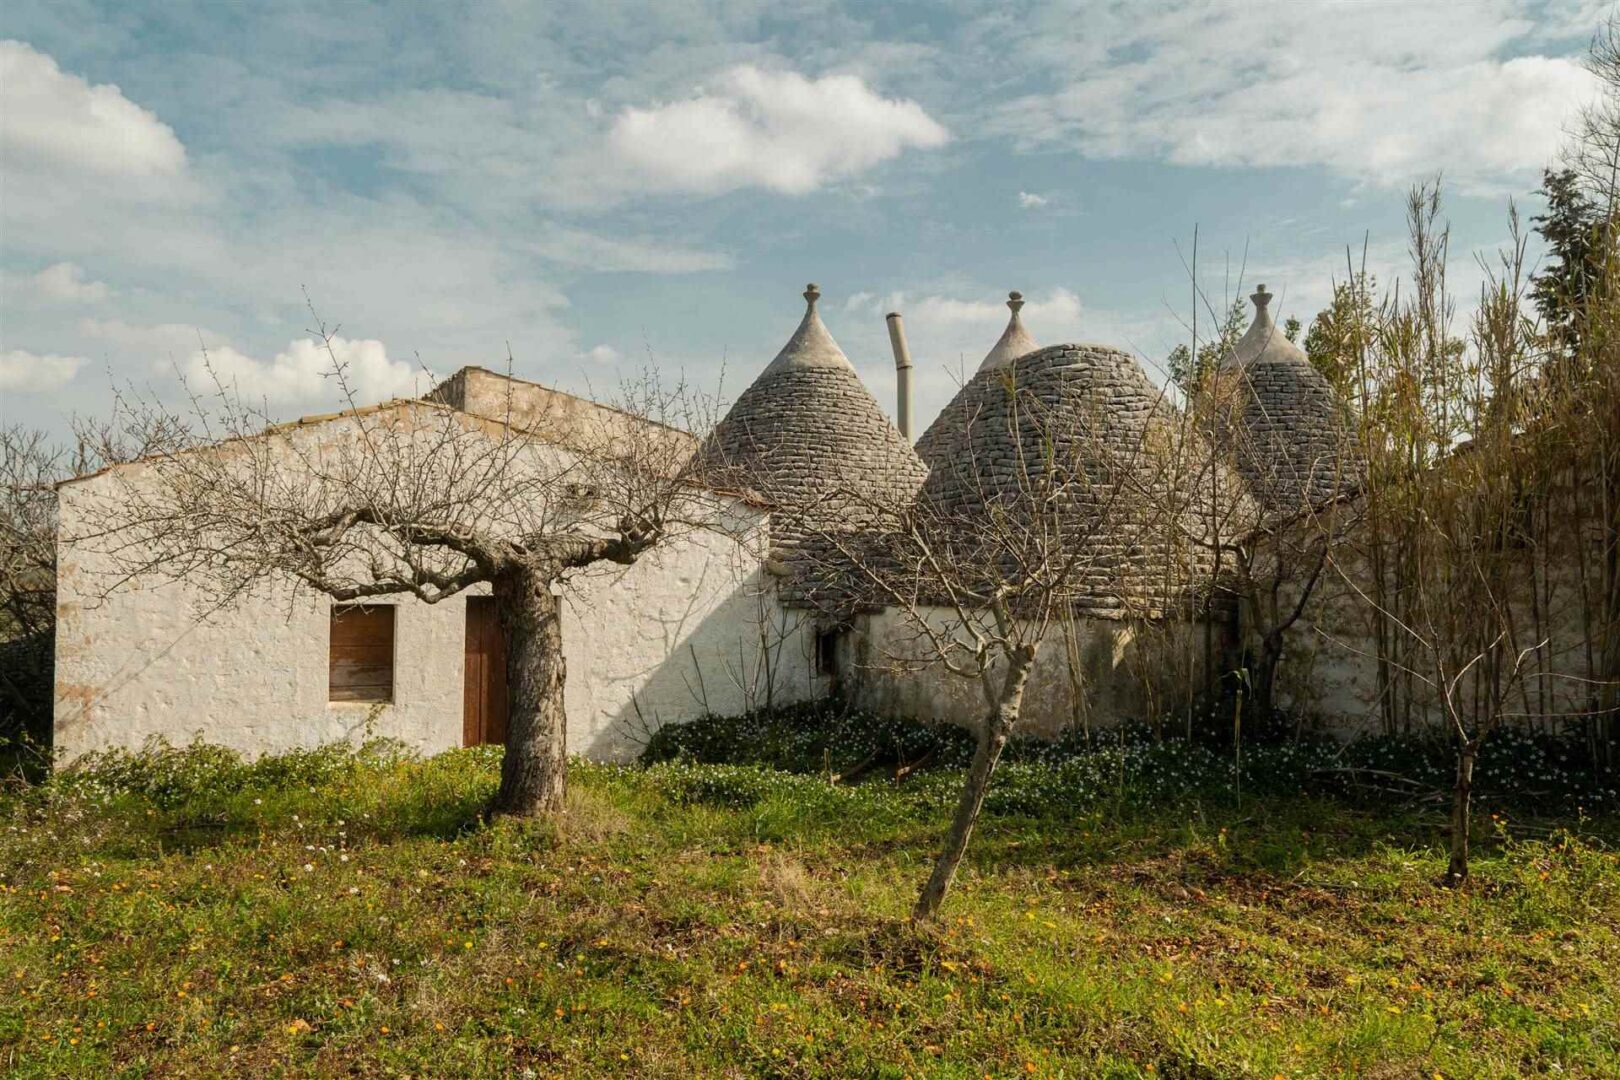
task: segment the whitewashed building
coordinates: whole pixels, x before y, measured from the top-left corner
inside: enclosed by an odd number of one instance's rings
[[[486,584],[432,605],[406,595],[344,604],[288,579],[272,580],[219,607],[206,591],[156,573],[120,580],[126,568],[95,539],[107,505],[143,481],[139,462],[69,481],[59,489],[60,531],[54,748],[62,761],[108,746],[136,748],[154,736],[178,745],[199,740],[254,754],[338,740],[388,736],[424,752],[504,739],[505,659]],[[569,747],[603,760],[633,756],[658,725],[707,712],[730,714],[825,693],[825,680],[814,667],[814,634],[809,614],[782,607],[755,551],[768,541],[769,513],[743,497],[716,493],[704,501],[713,527],[689,529],[628,565],[597,568],[569,579],[562,598]],[[427,411],[487,420],[473,409],[532,422],[566,448],[572,425],[630,422],[624,413],[472,367],[447,380],[434,403],[397,402],[356,413],[307,418],[278,431],[295,445],[342,445],[379,412]]]
[[[139,476],[137,462],[61,485],[55,743],[60,760],[107,747],[137,747],[155,736],[177,744],[200,740],[254,754],[342,739],[392,737],[424,752],[500,740],[504,726],[504,658],[486,587],[433,605],[404,596],[355,608],[288,581],[273,583],[212,610],[188,584],[138,576],[110,588],[111,566],[88,541],[96,505]],[[936,668],[891,662],[906,650],[901,618],[879,606],[830,615],[806,597],[779,557],[793,542],[767,504],[718,491],[709,502],[715,523],[655,548],[632,565],[572,580],[564,596],[569,749],[601,760],[628,758],[663,724],[840,694],[862,705],[917,717],[972,723],[983,705],[977,688]],[[769,488],[808,502],[836,489],[950,500],[970,497],[951,465],[965,455],[997,461],[1009,432],[1006,387],[1018,381],[1062,407],[1093,410],[1106,419],[1106,437],[1123,446],[1146,438],[1167,404],[1130,355],[1101,345],[1038,347],[1021,323],[1016,292],[1008,328],[974,376],[916,443],[890,421],[820,319],[813,285],[801,326],[697,451],[770,477]],[[1118,594],[1120,579],[1149,596],[1156,587],[1157,553],[1122,539],[1107,557],[1137,561],[1141,572],[1098,581],[1094,599],[1044,645],[1025,706],[1026,727],[1045,733],[1152,711],[1151,677],[1164,649],[1193,657],[1196,636],[1229,644],[1235,628],[1227,616],[1178,616],[1150,633]],[[565,448],[580,427],[638,422],[603,405],[476,368],[465,368],[422,402],[389,402],[376,409],[428,409],[487,422],[519,423],[536,438]],[[357,417],[346,413],[305,419],[279,429],[294,440],[343,440]],[[1295,356],[1281,356],[1270,332],[1248,344],[1266,368],[1265,392],[1275,395]],[[896,345],[902,378],[897,414],[906,418],[906,357]],[[1169,491],[1196,512],[1202,491]],[[1167,613],[1174,598],[1159,597],[1152,609]]]

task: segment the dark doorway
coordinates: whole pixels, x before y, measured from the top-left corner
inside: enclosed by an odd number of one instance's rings
[[[465,746],[506,742],[508,704],[505,642],[492,597],[468,597],[466,608],[463,741]]]

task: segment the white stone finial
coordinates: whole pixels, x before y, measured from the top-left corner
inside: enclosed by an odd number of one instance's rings
[[[767,373],[790,369],[838,367],[853,370],[852,366],[823,324],[817,310],[817,302],[822,294],[815,283],[809,283],[803,294],[808,305],[797,330],[767,368]]]
[[[1025,302],[1021,292],[1010,291],[1006,303],[1011,313],[1009,321],[1001,337],[981,363],[979,371],[991,370],[1008,365],[1018,358],[1036,350],[1039,346],[1021,323],[1020,311]]]
[[[1239,371],[1262,359],[1270,361],[1306,362],[1305,354],[1278,329],[1269,310],[1269,304],[1273,297],[1264,284],[1259,284],[1250,298],[1255,308],[1254,318],[1247,330],[1220,362],[1221,370]]]
[[[1250,297],[1255,309],[1253,326],[1262,327],[1269,336],[1274,326],[1273,318],[1269,309],[1269,304],[1274,295],[1267,290],[1265,283],[1261,283]]]

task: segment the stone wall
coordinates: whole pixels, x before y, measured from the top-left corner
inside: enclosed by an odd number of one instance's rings
[[[1080,618],[1054,625],[1043,642],[1024,699],[1019,733],[1050,738],[1079,727],[1107,727],[1126,719],[1152,721],[1163,717],[1177,706],[1176,687],[1191,685],[1201,669],[1203,622],[1165,620],[1145,627],[1128,621],[1100,618]],[[912,617],[893,608],[858,617],[839,642],[838,667],[844,690],[857,705],[874,711],[926,721],[941,720],[972,728],[981,723],[987,706],[979,681],[957,676],[931,660],[933,651]],[[955,626],[955,616],[944,608],[919,612],[938,628]]]
[[[469,365],[445,380],[426,398],[464,412],[538,434],[557,444],[592,454],[624,449],[620,444],[630,439],[642,444],[651,437],[668,446],[659,456],[675,460],[696,450],[698,440],[688,433],[599,403],[538,384]]]
[[[1389,622],[1382,644],[1378,635],[1375,603],[1381,598],[1396,616],[1402,612],[1393,595],[1397,577],[1386,568],[1384,593],[1377,587],[1371,527],[1363,520],[1336,549],[1299,621],[1288,631],[1285,657],[1278,678],[1279,701],[1321,721],[1326,728],[1343,737],[1393,726],[1397,732],[1446,725],[1439,698],[1424,680],[1434,678],[1432,655],[1408,633]],[[1522,549],[1521,574],[1508,601],[1518,650],[1546,643],[1531,655],[1504,710],[1522,721],[1545,726],[1579,721],[1593,706],[1601,671],[1603,627],[1589,624],[1581,580],[1582,545],[1589,573],[1596,573],[1601,544],[1596,524],[1589,519],[1585,535],[1578,534],[1571,506],[1574,493],[1565,489],[1534,513],[1549,517],[1539,541]],[[1473,698],[1472,676],[1484,672],[1481,666],[1460,684],[1460,700],[1469,708]],[[1396,705],[1388,716],[1382,703],[1393,680]],[[1283,603],[1291,607],[1298,595],[1297,583],[1283,589]],[[1380,653],[1393,662],[1382,679],[1379,670]],[[1359,517],[1356,507],[1343,512],[1348,519]],[[1404,675],[1399,668],[1412,668],[1416,675]],[[1385,563],[1394,554],[1386,543]]]

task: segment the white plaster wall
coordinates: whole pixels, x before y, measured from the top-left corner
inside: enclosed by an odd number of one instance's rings
[[[64,542],[59,552],[55,736],[60,761],[109,746],[136,748],[155,735],[178,745],[200,739],[252,755],[343,739],[391,736],[427,754],[461,744],[466,597],[429,605],[409,597],[393,598],[397,609],[394,701],[385,705],[328,702],[329,599],[293,582],[274,582],[222,609],[208,611],[197,589],[149,577],[131,581],[106,596],[108,563],[91,546]],[[767,528],[764,512],[739,502],[717,500],[716,531],[699,530],[652,552],[619,573],[585,575],[567,584],[564,629],[570,747],[599,759],[631,757],[658,724],[691,719],[706,710],[730,714],[767,703],[800,700],[826,689],[812,671],[813,632],[800,614],[782,609],[763,582],[747,533]],[[110,473],[64,486],[59,501],[63,536],[83,534],[96,503],[115,491]]]
[[[1345,739],[1375,731],[1380,727],[1379,682],[1376,657],[1379,647],[1373,632],[1373,611],[1366,598],[1372,594],[1369,568],[1349,543],[1338,546],[1334,564],[1323,573],[1299,619],[1284,634],[1284,653],[1276,678],[1277,703],[1317,720],[1326,731]],[[1281,591],[1281,604],[1290,607],[1297,602],[1299,585],[1288,582]],[[1245,622],[1244,630],[1252,637],[1252,628]]]
[[[570,583],[565,593],[564,622],[570,748],[586,756],[603,760],[633,758],[656,727],[709,713],[732,716],[767,704],[800,701],[825,693],[827,685],[814,672],[814,627],[803,613],[782,608],[751,550],[763,550],[731,539],[747,528],[764,529],[763,515],[735,504],[725,530],[693,532],[653,551],[616,573],[597,572]]]
[[[1193,635],[1203,632],[1199,623],[1161,623],[1146,631],[1125,621],[1085,618],[1052,626],[1042,643],[1023,703],[1018,732],[1052,738],[1078,726],[1108,726],[1124,719],[1151,720],[1163,707],[1154,697],[1154,680],[1170,673],[1169,666],[1194,655]],[[879,712],[976,728],[988,708],[980,682],[958,676],[930,660],[931,650],[912,617],[893,608],[862,617],[847,639],[842,653],[848,691],[859,705]],[[936,629],[954,626],[956,617],[944,608],[921,612]]]
[[[394,703],[383,705],[328,702],[329,599],[289,583],[272,584],[224,609],[208,611],[199,593],[183,584],[136,581],[103,599],[96,571],[65,551],[59,579],[56,674],[55,741],[58,758],[66,762],[87,751],[115,747],[137,748],[154,736],[178,744],[201,741],[226,746],[250,755],[340,740],[360,741],[371,735],[394,737],[426,753],[460,744],[465,601],[457,599],[434,605],[402,600],[396,610]],[[65,523],[74,514],[73,488],[67,488],[62,502]]]

